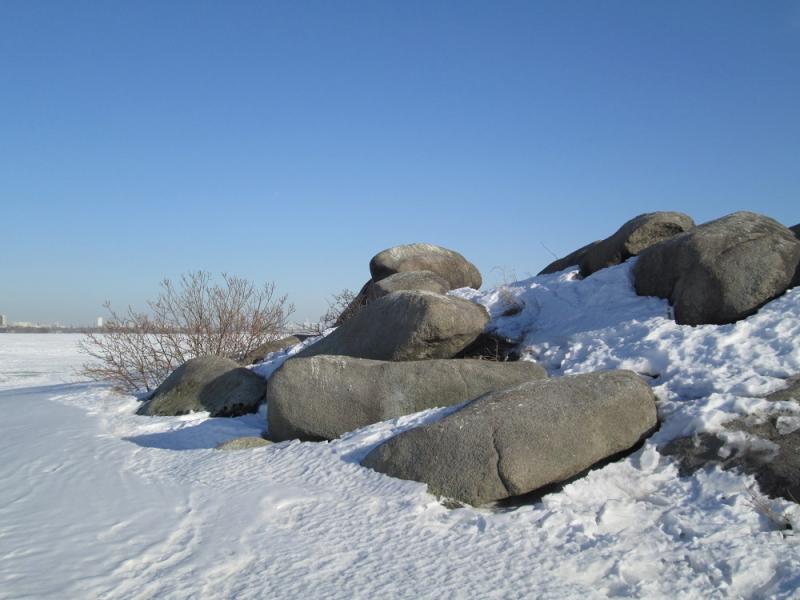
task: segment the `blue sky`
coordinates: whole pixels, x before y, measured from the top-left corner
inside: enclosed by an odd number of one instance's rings
[[[609,234],[635,214],[656,210],[683,210],[700,222],[742,209],[765,213],[788,225],[800,222],[800,2],[379,2],[55,2],[2,0],[0,8],[0,309],[12,319],[87,323],[102,313],[103,300],[140,307],[157,292],[159,279],[195,269],[233,273],[260,281],[271,280],[296,304],[298,319],[318,317],[332,292],[358,287],[369,277],[368,261],[377,251],[396,244],[425,241],[456,249],[480,267],[486,284],[538,272],[552,257]]]

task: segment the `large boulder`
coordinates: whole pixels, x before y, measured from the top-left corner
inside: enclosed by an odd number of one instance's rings
[[[450,290],[465,287],[480,288],[482,281],[481,275],[476,267],[457,252],[435,245],[423,243],[416,243],[393,247],[380,252],[372,258],[369,264],[373,282],[377,282],[396,273],[412,271],[430,271],[438,275],[448,282]]]
[[[296,438],[313,441],[336,438],[347,432],[377,422],[435,407],[452,405],[475,398],[489,391],[500,389],[528,381],[546,378],[546,371],[535,363],[523,361],[505,363],[479,360],[439,360],[388,362],[335,356],[290,359],[272,376],[267,387],[269,435],[275,442]]]
[[[549,265],[540,274],[553,273],[578,264],[582,278],[586,277],[597,271],[623,262],[650,247],[676,235],[692,229],[696,225],[689,215],[677,212],[655,212],[640,215],[626,222],[611,236],[603,240],[592,243]]]
[[[400,434],[374,449],[363,461],[363,465],[392,476],[427,483],[431,493],[476,505],[526,493],[573,477],[600,461],[631,448],[655,428],[657,422],[655,398],[649,386],[635,373],[627,371],[609,371],[524,383],[508,389],[488,393],[438,421]]]
[[[216,356],[204,356],[189,360],[175,370],[155,391],[151,399],[140,407],[136,414],[147,415],[175,416],[200,411],[208,411],[212,417],[232,417],[256,411],[265,398],[266,380],[229,359]]]
[[[357,312],[353,317],[327,336],[299,353],[300,358],[324,354],[339,355],[378,360],[419,360],[435,358],[451,358],[477,338],[488,322],[489,316],[484,307],[463,299],[426,292],[399,291],[391,293],[370,303]]]
[[[697,227],[648,249],[641,253],[634,268],[635,287],[638,294],[668,299],[674,308],[675,319],[678,324],[721,324],[734,322],[750,315],[764,304],[785,292],[792,282],[800,260],[800,242],[789,229],[770,218],[749,212],[738,212]]]

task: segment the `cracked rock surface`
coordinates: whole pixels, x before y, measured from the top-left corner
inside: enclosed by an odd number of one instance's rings
[[[374,449],[363,461],[363,465],[391,476],[427,483],[429,491],[441,496],[476,505],[530,492],[551,484],[564,481],[609,457],[631,448],[654,429],[657,423],[655,398],[649,386],[635,373],[628,371],[608,371],[529,382],[483,395],[459,410],[431,424],[404,432]]]

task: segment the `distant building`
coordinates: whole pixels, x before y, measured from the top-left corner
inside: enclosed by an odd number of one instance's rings
[[[104,324],[104,321],[102,317],[97,317],[96,322],[96,327],[98,328],[102,328]]]
[[[7,316],[3,314],[0,314],[0,327],[7,327],[8,323],[7,320]]]

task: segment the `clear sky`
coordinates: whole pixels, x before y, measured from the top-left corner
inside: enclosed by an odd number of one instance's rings
[[[479,267],[487,284],[535,273],[557,255],[609,234],[635,214],[656,210],[684,210],[700,223],[743,208],[765,213],[788,225],[800,222],[800,2],[653,2],[335,1],[239,2],[0,0],[0,311],[12,319],[87,323],[102,313],[103,300],[140,307],[157,292],[158,280],[195,269],[225,271],[261,281],[273,279],[297,306],[298,319],[319,317],[331,292],[358,287],[369,277],[368,261],[378,250],[422,240],[458,250]]]

